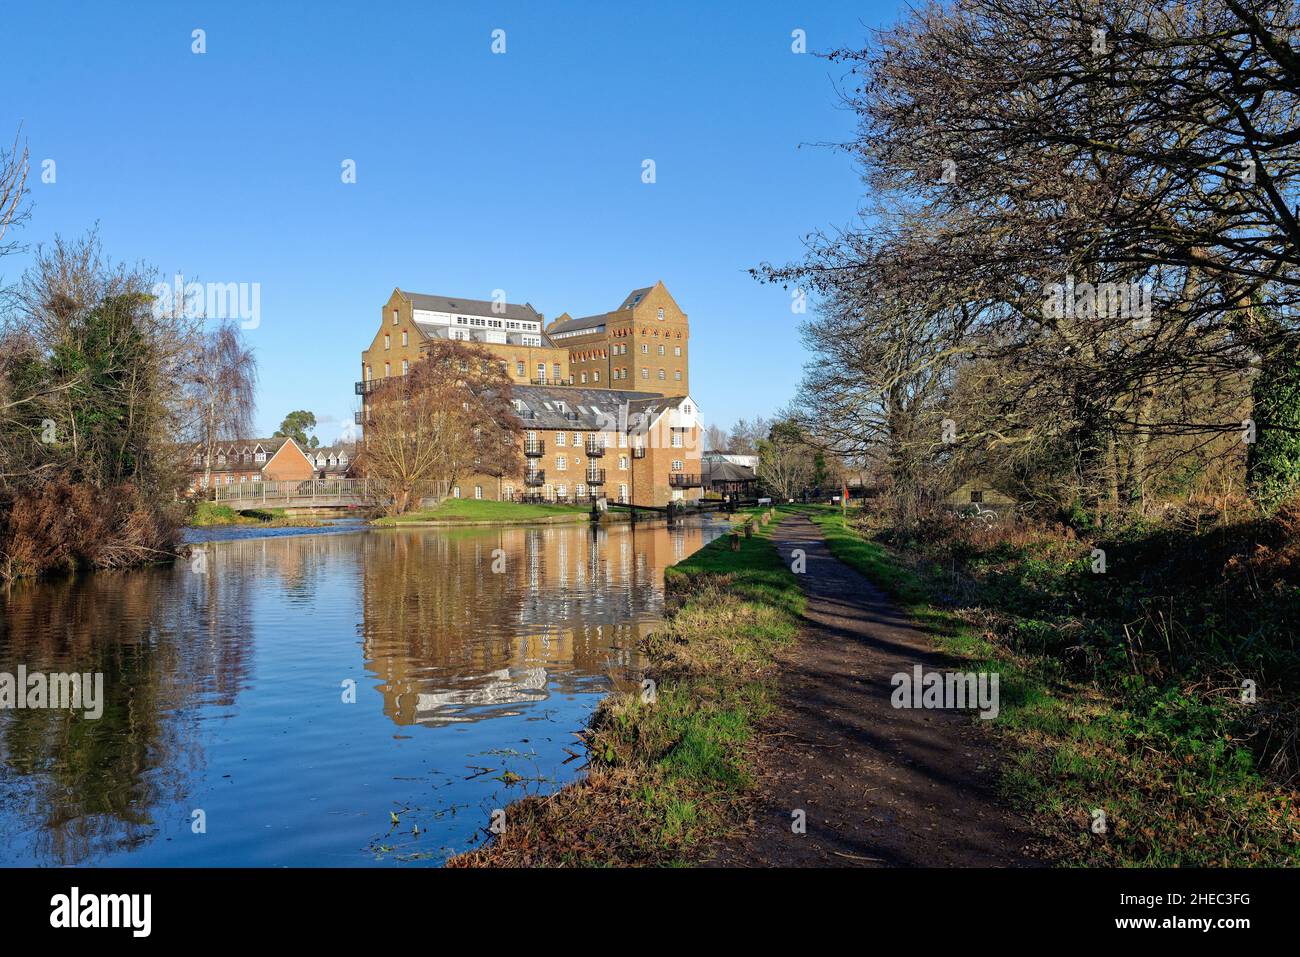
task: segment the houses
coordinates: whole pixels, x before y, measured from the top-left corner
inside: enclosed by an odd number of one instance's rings
[[[346,475],[350,466],[348,452],[339,446],[304,451],[293,438],[275,437],[267,439],[240,439],[220,442],[215,446],[212,461],[209,466],[202,446],[191,447],[189,464],[192,490],[207,488],[210,473],[213,486],[253,482],[305,480]]]

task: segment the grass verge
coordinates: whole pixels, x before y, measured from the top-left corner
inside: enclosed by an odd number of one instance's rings
[[[399,516],[376,519],[372,524],[388,527],[411,524],[474,523],[514,523],[582,520],[590,515],[590,506],[565,504],[532,504],[485,500],[448,498],[435,507],[409,512]]]
[[[504,832],[484,847],[452,858],[448,866],[666,866],[692,863],[710,843],[732,833],[744,819],[753,781],[749,762],[754,725],[774,707],[776,688],[774,651],[794,638],[805,601],[796,580],[781,561],[769,537],[772,526],[755,519],[751,535],[723,536],[665,572],[670,608],[665,624],[646,641],[647,677],[655,683],[653,701],[643,693],[611,693],[596,710],[586,734],[590,763],[589,775],[547,797],[529,797],[508,806]]]
[[[1061,864],[1104,866],[1293,866],[1300,862],[1300,819],[1295,790],[1268,773],[1250,746],[1252,715],[1229,679],[1206,677],[1214,671],[1205,659],[1177,661],[1178,639],[1208,647],[1218,639],[1200,622],[1163,639],[1159,655],[1144,650],[1123,582],[1091,574],[1076,545],[1055,550],[1001,541],[948,567],[915,552],[894,550],[860,532],[837,509],[810,508],[833,554],[892,592],[917,620],[929,627],[945,650],[971,661],[971,670],[999,671],[1002,702],[997,728],[1007,737],[1011,759],[1001,770],[1005,794],[1029,810]],[[1240,661],[1251,641],[1247,636],[1233,648]],[[1213,693],[1216,680],[1227,693]]]
[[[284,508],[265,508],[236,511],[227,505],[206,501],[197,502],[189,522],[190,527],[241,526],[286,527],[316,527],[325,524],[316,520],[288,515]]]

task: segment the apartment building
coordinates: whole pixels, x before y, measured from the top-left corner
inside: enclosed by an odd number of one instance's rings
[[[366,397],[375,380],[406,374],[433,341],[456,340],[477,343],[498,357],[515,385],[586,386],[684,396],[688,391],[689,330],[687,318],[661,282],[630,292],[615,311],[576,319],[564,314],[549,324],[532,305],[411,293],[396,288],[382,308],[379,328],[361,358],[362,378],[357,384],[357,394]],[[356,424],[365,424],[364,407]]]
[[[452,489],[453,497],[522,501],[585,502],[597,499],[651,506],[698,499],[702,490],[700,474],[701,434],[698,409],[690,396],[666,396],[609,389],[521,386],[513,390],[515,408],[522,427],[521,444],[526,468],[518,476],[468,476]]]
[[[675,500],[694,500],[701,495],[699,409],[688,394],[688,320],[661,282],[631,291],[615,311],[576,319],[565,314],[550,323],[532,305],[411,293],[396,288],[382,308],[380,327],[362,356],[362,379],[355,384],[363,405],[355,420],[363,427],[368,418],[371,393],[379,380],[406,375],[438,340],[470,341],[497,356],[513,382],[516,409],[523,428],[521,442],[527,469],[516,477],[470,476],[451,492],[457,496],[494,499],[561,501],[608,500],[659,506]]]

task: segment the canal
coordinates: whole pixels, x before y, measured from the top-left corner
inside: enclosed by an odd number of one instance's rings
[[[549,792],[578,776],[586,756],[575,733],[610,687],[640,682],[637,642],[662,619],[664,570],[720,534],[723,526],[703,517],[668,527],[567,525],[384,530],[345,525],[327,529],[218,530],[195,537],[195,559],[167,566],[19,584],[0,596],[0,673],[103,673],[103,713],[97,720],[69,710],[0,708],[0,865],[372,866],[435,865],[482,840],[493,811],[526,794]]]

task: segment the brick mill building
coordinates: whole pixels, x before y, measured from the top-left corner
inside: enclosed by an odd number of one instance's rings
[[[661,281],[652,286],[633,290],[614,311],[576,319],[564,314],[549,323],[530,305],[419,294],[396,289],[382,308],[380,327],[362,357],[362,379],[355,388],[364,405],[356,419],[363,427],[368,415],[370,394],[379,380],[407,374],[434,341],[447,340],[471,342],[498,357],[514,385],[515,408],[520,420],[525,470],[516,476],[470,476],[451,491],[453,495],[488,499],[585,501],[597,498],[659,506],[673,500],[696,500],[701,494],[699,409],[688,394],[688,321]]]

